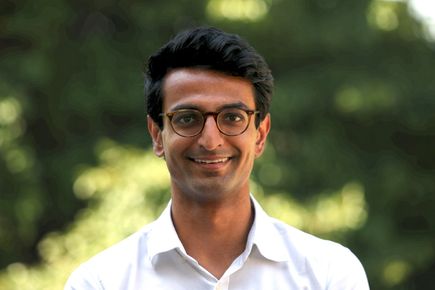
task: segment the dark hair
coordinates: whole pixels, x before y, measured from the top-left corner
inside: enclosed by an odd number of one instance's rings
[[[243,77],[252,83],[255,90],[255,97],[256,109],[260,112],[255,123],[257,127],[265,117],[269,110],[273,87],[273,78],[270,70],[263,57],[258,54],[255,49],[237,35],[233,34],[229,34],[215,28],[205,27],[198,27],[179,33],[153,55],[148,59],[148,66],[145,77],[145,93],[147,105],[147,113],[162,129],[163,123],[161,115],[163,102],[162,88],[164,77],[171,69],[187,67],[199,67],[221,72],[233,76]]]

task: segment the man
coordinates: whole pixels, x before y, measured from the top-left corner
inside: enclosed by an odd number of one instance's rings
[[[149,59],[146,88],[149,131],[153,141],[153,148],[156,155],[165,159],[171,178],[171,201],[158,220],[88,261],[72,274],[64,289],[279,289],[328,289],[332,290],[369,289],[365,273],[358,259],[347,249],[340,245],[311,236],[268,216],[250,193],[249,178],[255,158],[262,154],[270,127],[269,105],[272,93],[273,81],[271,73],[263,58],[248,44],[237,36],[212,28],[196,28],[179,34]]]

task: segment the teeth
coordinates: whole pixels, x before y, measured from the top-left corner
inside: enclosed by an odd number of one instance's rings
[[[210,164],[221,163],[225,162],[230,159],[228,158],[221,158],[223,159],[208,160],[194,159],[194,161],[199,163]]]

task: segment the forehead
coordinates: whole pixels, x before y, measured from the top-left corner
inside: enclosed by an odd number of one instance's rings
[[[166,76],[163,83],[163,111],[169,111],[181,107],[185,107],[197,108],[202,110],[213,111],[220,107],[235,103],[243,104],[249,109],[255,109],[254,89],[252,84],[249,80],[239,77],[232,76],[219,72],[211,70],[199,68],[180,68],[170,71]]]

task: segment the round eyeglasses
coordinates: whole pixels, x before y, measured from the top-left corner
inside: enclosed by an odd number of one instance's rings
[[[260,112],[258,111],[241,109],[239,108],[227,108],[217,112],[204,112],[194,109],[182,109],[167,113],[159,114],[162,116],[167,116],[170,122],[171,126],[175,133],[183,137],[193,137],[199,135],[203,130],[206,120],[209,115],[213,116],[219,131],[223,134],[229,136],[236,136],[245,132],[250,124],[251,116]]]

